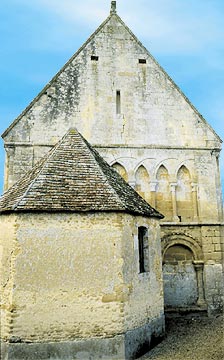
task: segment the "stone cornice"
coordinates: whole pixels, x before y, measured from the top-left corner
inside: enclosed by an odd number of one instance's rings
[[[112,145],[92,144],[92,147],[99,149],[111,149],[115,148],[128,149],[151,149],[172,150],[180,150],[211,151],[215,151],[220,152],[222,148],[216,147],[194,147],[176,146],[156,145],[137,145],[139,146],[133,145],[114,144]],[[4,146],[7,147],[19,146],[30,147],[34,147],[32,146],[39,147],[47,147],[52,148],[55,144],[40,143],[36,144],[29,142],[5,142]]]

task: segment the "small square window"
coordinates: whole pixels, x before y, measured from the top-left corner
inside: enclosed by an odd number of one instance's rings
[[[99,57],[94,55],[92,55],[91,58],[92,61],[98,61]]]
[[[139,63],[142,64],[146,64],[146,59],[139,59]]]

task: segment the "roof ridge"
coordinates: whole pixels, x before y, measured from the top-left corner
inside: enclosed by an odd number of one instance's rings
[[[44,169],[44,165],[53,155],[61,143],[68,132],[67,132],[57,144],[44,156],[39,160],[29,172],[30,174],[36,170],[37,170],[39,166],[40,168],[35,177],[31,182],[27,189],[23,194],[21,197],[13,207],[13,210],[16,210],[19,206],[21,202],[26,196],[29,192],[29,191],[35,183],[36,182],[38,177],[40,176]],[[14,184],[16,185],[22,179],[20,179]],[[10,187],[9,191],[11,189]]]
[[[122,203],[120,198],[116,190],[112,185],[109,180],[108,176],[107,176],[98,162],[95,155],[100,156],[103,162],[104,162],[110,167],[111,171],[115,171],[115,170],[111,168],[109,164],[99,155],[98,154],[95,149],[91,146],[85,138],[78,132],[79,136],[83,139],[86,146],[90,151],[92,157],[97,161],[98,167],[100,171],[103,175],[110,187],[113,191],[119,201],[122,207],[123,205],[123,203]],[[120,176],[117,172],[115,173]],[[124,211],[126,208],[125,206]]]
[[[107,174],[99,163],[97,158],[98,156],[107,168],[108,166],[110,171],[117,179],[115,180],[118,180],[125,184],[126,188],[127,188],[138,197],[139,202],[143,202],[145,203],[152,209],[152,213],[154,212],[153,211],[157,214],[157,218],[159,216],[164,217],[155,209],[144,199],[133,189],[129,183],[124,180],[122,176],[107,163],[104,159],[88,142],[79,132],[78,133],[83,140],[90,151],[95,160],[96,160],[100,170],[103,174],[106,179],[107,182],[115,194],[123,208],[127,211],[131,211],[130,210],[126,202],[126,196],[123,195],[123,193],[121,194],[118,193],[118,189],[113,185],[111,177],[108,177]]]

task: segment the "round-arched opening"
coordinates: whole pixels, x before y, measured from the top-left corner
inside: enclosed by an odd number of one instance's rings
[[[194,262],[194,254],[190,248],[181,244],[174,244],[166,249],[164,254],[163,261],[163,269],[164,291],[164,302],[166,308],[186,308],[191,306],[196,305],[198,297],[198,292],[197,275],[195,269]]]
[[[178,245],[169,246],[164,255],[163,262],[164,263],[175,263],[187,261],[188,262],[192,262],[194,259],[194,255],[191,249],[181,244],[176,244]]]

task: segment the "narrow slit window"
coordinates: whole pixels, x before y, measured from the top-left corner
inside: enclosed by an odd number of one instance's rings
[[[121,113],[121,95],[120,90],[117,90],[116,93],[116,113],[119,114]]]
[[[145,227],[139,227],[138,230],[138,236],[139,254],[139,271],[140,273],[149,272],[149,252],[148,233],[148,229]]]
[[[91,58],[92,61],[98,61],[99,57],[97,56],[92,55]]]
[[[139,63],[142,64],[146,64],[146,59],[139,59]]]

